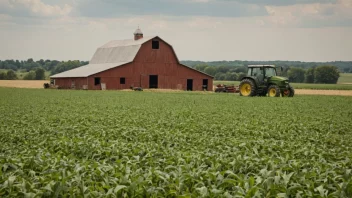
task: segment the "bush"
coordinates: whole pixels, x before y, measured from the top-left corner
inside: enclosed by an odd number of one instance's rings
[[[6,75],[6,79],[9,80],[13,80],[17,79],[17,77],[16,73],[12,70],[8,70]]]
[[[300,68],[293,67],[288,70],[287,75],[288,77],[290,82],[293,82],[300,83],[304,82],[305,76],[305,70],[301,68]]]
[[[7,78],[7,77],[5,72],[0,72],[0,80],[6,80]]]
[[[45,70],[42,68],[37,68],[35,71],[35,79],[38,80],[44,80],[45,78]]]
[[[316,68],[314,74],[314,82],[317,83],[335,84],[336,84],[340,75],[339,72],[338,68],[334,66],[320,66]]]
[[[29,72],[25,75],[23,79],[26,80],[35,80],[36,78],[36,72],[35,71],[31,71]]]

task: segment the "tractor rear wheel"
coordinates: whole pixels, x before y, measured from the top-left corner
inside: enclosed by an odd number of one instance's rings
[[[283,92],[282,95],[284,97],[293,97],[295,93],[294,89],[290,84],[288,88],[288,89]]]
[[[256,87],[253,81],[249,79],[243,79],[240,84],[239,87],[240,92],[240,96],[249,96],[251,97],[256,95]]]
[[[268,89],[268,96],[271,97],[279,97],[280,95],[280,90],[278,86],[276,85],[270,85]]]

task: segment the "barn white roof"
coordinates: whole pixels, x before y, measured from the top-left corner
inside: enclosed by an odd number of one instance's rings
[[[113,40],[98,48],[92,58],[89,64],[51,76],[51,78],[57,78],[78,77],[87,77],[96,73],[98,73],[115,67],[120,66],[133,61],[139,50],[142,44],[157,36],[152,36],[150,37],[146,37],[136,40],[132,39],[122,40]]]

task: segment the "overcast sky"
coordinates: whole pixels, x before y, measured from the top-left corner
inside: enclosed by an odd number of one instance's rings
[[[30,58],[39,59],[76,60],[90,60],[96,49],[111,40],[128,39],[133,38],[133,33],[139,25],[145,36],[158,35],[173,46],[180,60],[200,60],[204,61],[227,60],[278,60],[321,61],[352,60],[352,0],[0,0],[0,59],[26,59]]]

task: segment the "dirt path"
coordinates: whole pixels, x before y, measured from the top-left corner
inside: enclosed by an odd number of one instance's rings
[[[45,83],[49,83],[49,81],[47,80],[0,80],[0,87],[4,87],[25,88],[43,88],[43,84]],[[322,90],[302,89],[295,89],[295,94],[300,95],[335,95],[348,96],[352,96],[352,90]],[[167,90],[153,90],[153,92],[164,92]],[[179,91],[177,90],[168,90],[168,92],[171,91]]]
[[[300,95],[335,95],[348,96],[352,96],[352,90],[321,90],[303,89],[295,89],[295,94]]]
[[[43,88],[43,84],[45,83],[49,83],[49,81],[47,80],[0,80],[0,87],[6,87],[23,88]]]

